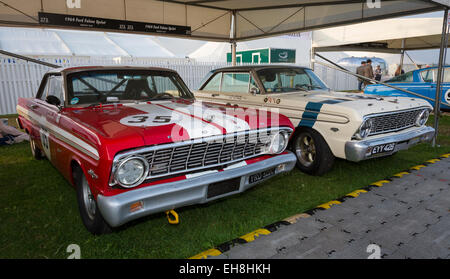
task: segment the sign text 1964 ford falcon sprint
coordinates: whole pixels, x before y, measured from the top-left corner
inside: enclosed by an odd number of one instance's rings
[[[158,212],[168,211],[182,206],[206,202],[243,191],[268,178],[279,173],[289,171],[295,166],[296,158],[291,152],[285,150],[293,128],[289,119],[281,115],[264,113],[257,110],[243,110],[195,101],[191,93],[175,71],[155,68],[105,67],[83,67],[54,70],[46,74],[35,98],[20,99],[17,108],[19,115],[18,124],[30,134],[31,150],[35,158],[47,157],[60,172],[76,187],[79,207],[83,223],[90,232],[98,234],[142,216]]]
[[[408,148],[420,142],[430,141],[434,134],[434,128],[424,126],[432,108],[428,102],[419,98],[399,97],[384,97],[338,92],[333,92],[309,69],[300,67],[264,65],[221,68],[211,72],[204,83],[195,94],[197,99],[219,103],[276,110],[290,118],[296,128],[290,144],[297,157],[297,166],[306,173],[320,175],[330,170],[336,157],[346,159],[355,162],[376,157],[391,155],[400,150]]]

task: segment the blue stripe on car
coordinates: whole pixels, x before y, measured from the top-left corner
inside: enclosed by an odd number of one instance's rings
[[[335,104],[349,101],[351,100],[343,99],[333,99],[329,100],[322,101],[319,103],[326,104]]]
[[[312,128],[314,125],[316,121],[321,109],[323,105],[323,103],[308,102],[305,109],[304,113],[302,115],[302,119],[299,124],[298,126],[308,127]]]

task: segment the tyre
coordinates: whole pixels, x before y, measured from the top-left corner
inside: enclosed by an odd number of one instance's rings
[[[79,167],[75,171],[74,175],[76,186],[77,198],[80,215],[83,223],[87,230],[93,234],[98,235],[104,234],[112,232],[112,228],[106,223],[101,214],[97,206],[97,204],[91,192],[91,190],[87,180],[84,174]]]
[[[329,172],[332,168],[335,158],[323,137],[316,131],[310,128],[302,127],[294,134],[293,140],[291,145],[291,149],[297,157],[297,168],[306,173],[311,175],[315,175],[319,176]]]
[[[33,159],[40,160],[44,158],[44,155],[43,155],[41,150],[37,147],[35,140],[30,137],[30,147]]]

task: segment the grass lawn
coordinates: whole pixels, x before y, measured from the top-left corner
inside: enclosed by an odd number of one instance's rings
[[[445,115],[442,119],[440,129],[441,134],[438,140],[440,147],[434,149],[428,144],[421,144],[408,151],[402,151],[392,157],[375,159],[359,163],[353,163],[342,160],[337,160],[333,170],[323,177],[311,177],[297,170],[274,178],[242,194],[205,205],[188,207],[177,210],[181,220],[180,225],[169,225],[163,213],[135,221],[111,234],[100,236],[93,236],[83,227],[78,211],[75,192],[69,184],[47,160],[37,161],[31,158],[28,143],[19,144],[0,148],[0,258],[66,258],[70,255],[65,251],[69,244],[78,244],[81,248],[81,258],[186,258],[274,222],[315,207],[320,204],[342,196],[357,189],[440,155],[450,152],[450,115]],[[12,120],[14,116],[7,116]]]

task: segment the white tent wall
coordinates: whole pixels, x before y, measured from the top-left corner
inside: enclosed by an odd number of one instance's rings
[[[55,32],[44,29],[20,28],[10,28],[0,27],[0,49],[14,53],[25,55],[72,55],[71,51],[60,39]]]
[[[128,54],[132,57],[175,57],[175,55],[166,48],[160,44],[151,37],[150,36],[134,35],[115,33],[107,33],[107,37],[114,43],[122,49]]]
[[[192,91],[198,88],[208,72],[216,68],[225,67],[231,65],[224,62],[212,63],[214,62],[200,62],[183,59],[162,59],[123,57],[110,58],[106,57],[82,57],[61,56],[57,57],[34,57],[42,61],[63,66],[94,65],[129,65],[151,67],[158,67],[169,68],[177,71]],[[44,73],[48,71],[48,67],[8,57],[0,56],[0,115],[9,114],[16,114],[16,108],[18,97],[33,97],[36,93]],[[317,64],[316,72],[323,81],[335,90],[354,90],[358,87],[356,78],[350,75],[321,66]]]

